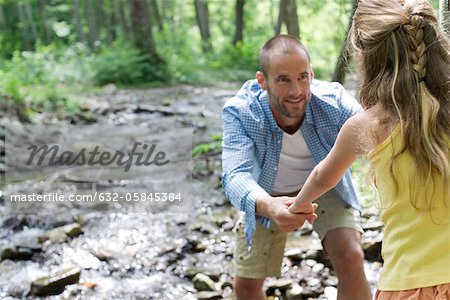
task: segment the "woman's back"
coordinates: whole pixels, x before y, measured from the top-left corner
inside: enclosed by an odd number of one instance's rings
[[[409,151],[405,151],[396,158],[395,163],[391,165],[391,160],[394,154],[399,152],[403,146],[403,140],[400,127],[398,124],[392,131],[385,131],[386,137],[375,146],[367,155],[371,162],[374,182],[377,188],[385,230],[382,253],[384,260],[384,266],[380,279],[379,290],[403,290],[436,285],[450,282],[450,273],[447,268],[450,264],[450,209],[445,204],[444,197],[450,197],[444,194],[444,182],[436,177],[433,185],[422,182],[417,196],[421,198],[421,202],[430,203],[433,197],[433,206],[427,209],[418,209],[412,205],[411,197],[412,183],[411,179],[415,176],[413,159]],[[365,126],[360,135],[366,135],[378,130]],[[448,143],[450,148],[450,138]],[[395,175],[395,180],[391,177]]]

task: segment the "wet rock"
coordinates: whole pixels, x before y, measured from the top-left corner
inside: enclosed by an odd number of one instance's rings
[[[228,287],[232,288],[233,286],[231,279],[224,279],[226,280],[222,280],[219,282],[219,286],[220,290],[223,290],[227,288]]]
[[[297,284],[294,284],[291,288],[286,291],[286,300],[302,300],[304,299],[302,294],[303,292],[303,287]]]
[[[198,273],[198,274],[194,276],[193,281],[194,287],[199,291],[215,291],[215,282],[208,276],[204,274],[200,273]]]
[[[42,296],[55,295],[59,294],[63,292],[66,285],[78,283],[81,274],[81,270],[77,267],[65,269],[51,275],[39,278],[33,281],[31,287],[30,294],[36,296]]]
[[[197,246],[199,246],[201,243],[201,239],[196,235],[191,235],[183,241],[183,242],[178,248],[177,246],[176,252],[180,254],[192,252],[196,252]],[[200,247],[200,253],[201,251],[202,247]]]
[[[108,250],[96,247],[97,248],[92,249],[91,252],[91,253],[101,261],[107,261],[113,257],[113,253],[112,253],[109,251]]]
[[[2,261],[7,259],[16,260],[26,260],[31,258],[34,252],[29,249],[25,248],[20,248],[15,245],[10,244],[10,245],[5,246],[0,252],[0,261]]]
[[[383,229],[384,225],[382,221],[376,220],[374,221],[370,221],[362,225],[364,231],[372,230],[381,231]]]
[[[42,245],[39,240],[41,231],[35,230],[21,232],[13,236],[10,243],[3,247],[0,251],[0,262],[6,259],[17,260],[28,260],[32,258],[33,254],[42,251]]]
[[[365,239],[363,242],[362,246],[364,253],[365,259],[369,260],[370,261],[376,261],[381,262],[383,261],[381,256],[382,238],[382,234],[379,234],[377,237],[373,238]]]
[[[334,276],[328,275],[323,281],[323,285],[326,286],[332,286],[336,287],[338,283],[338,280],[336,276]]]
[[[54,243],[63,243],[67,241],[68,241],[69,238],[62,227],[57,227],[49,232],[49,240]]]
[[[63,243],[67,241],[71,238],[75,237],[81,234],[82,233],[82,229],[80,224],[76,223],[72,223],[64,226],[54,228],[54,229],[49,232],[49,239],[54,243]]]
[[[81,225],[77,223],[74,223],[70,224],[63,226],[64,231],[68,237],[72,238],[79,235],[83,233]]]
[[[37,252],[42,250],[42,241],[44,241],[46,236],[44,231],[43,230],[35,229],[29,229],[24,231],[23,231],[16,234],[11,238],[11,242],[18,247],[25,248],[27,248],[33,251]]]
[[[196,299],[201,300],[210,300],[223,299],[222,295],[218,292],[216,291],[201,291],[195,295]]]
[[[327,299],[337,299],[337,288],[328,286],[329,287],[325,287],[324,291],[324,295],[325,295]]]
[[[276,293],[276,290],[283,292],[289,289],[293,286],[293,282],[292,279],[286,278],[279,278],[281,279],[276,279],[268,281],[267,283],[267,287],[266,294],[268,295],[272,295]]]
[[[306,266],[311,267],[311,268],[315,266],[317,263],[317,261],[313,259],[306,259],[304,262]]]
[[[304,287],[302,291],[302,295],[304,298],[305,299],[312,298],[316,298],[323,294],[324,290],[325,289],[321,286],[316,286],[318,287]]]
[[[315,273],[319,273],[320,272],[325,268],[324,264],[320,263],[318,263],[312,267],[312,271]]]
[[[298,261],[302,259],[303,252],[302,250],[297,248],[292,248],[294,249],[289,249],[285,251],[284,256],[290,259],[291,260],[296,260]]]

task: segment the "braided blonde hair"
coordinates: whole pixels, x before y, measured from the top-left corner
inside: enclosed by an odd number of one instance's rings
[[[425,197],[420,197],[427,188],[434,191],[436,173],[442,181],[445,201],[449,202],[450,178],[449,146],[450,132],[450,42],[438,25],[432,6],[427,0],[361,0],[353,18],[352,31],[352,44],[357,53],[361,82],[359,98],[364,107],[369,108],[379,103],[387,114],[379,119],[380,123],[394,122],[400,124],[404,145],[402,149],[393,156],[390,162],[391,175],[397,187],[392,167],[397,157],[407,151],[412,155],[415,171],[414,176],[410,176],[411,194],[411,203],[416,208],[430,209],[434,203],[421,203]]]

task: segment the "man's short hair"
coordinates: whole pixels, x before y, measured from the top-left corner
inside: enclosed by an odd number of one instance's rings
[[[307,56],[308,62],[310,64],[310,57],[307,49],[303,43],[296,37],[291,35],[276,35],[266,42],[260,52],[259,57],[260,70],[267,78],[269,68],[270,58],[271,54],[275,52],[286,53],[294,53],[300,50],[304,51]]]

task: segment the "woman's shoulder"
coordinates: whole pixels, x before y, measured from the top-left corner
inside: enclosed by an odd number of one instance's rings
[[[395,122],[394,118],[386,116],[382,109],[376,105],[375,106],[365,110],[355,115],[348,119],[346,126],[353,128],[354,135],[357,135],[361,154],[367,154],[390,135],[396,126],[398,122]]]

